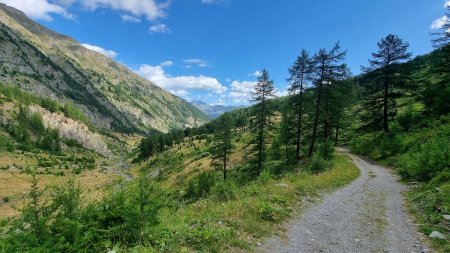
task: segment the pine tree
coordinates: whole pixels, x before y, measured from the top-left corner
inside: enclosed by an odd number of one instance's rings
[[[369,125],[376,127],[381,117],[383,125],[384,132],[389,134],[389,117],[396,114],[395,99],[400,93],[398,88],[404,84],[404,77],[397,68],[398,64],[410,58],[412,53],[407,52],[409,44],[398,37],[397,35],[389,34],[378,43],[378,51],[372,54],[373,59],[369,60],[370,67],[363,67],[363,70],[367,73],[371,72],[369,80],[369,85],[367,91],[368,95],[365,102],[365,109],[369,111],[369,117],[363,117],[365,122],[369,121]],[[378,114],[382,107],[382,117]]]
[[[252,94],[252,101],[255,102],[255,106],[252,109],[251,121],[250,126],[252,135],[252,144],[254,144],[254,148],[253,151],[256,152],[257,167],[256,168],[256,174],[259,175],[262,170],[263,163],[265,155],[265,147],[267,143],[267,139],[268,131],[272,126],[271,118],[273,115],[273,111],[270,107],[270,103],[269,99],[275,97],[275,90],[273,85],[273,81],[270,78],[268,71],[264,69],[258,77],[254,92]]]
[[[231,118],[230,114],[227,112],[220,116],[217,122],[214,133],[214,145],[211,147],[210,152],[212,156],[213,164],[217,166],[221,166],[222,168],[224,180],[228,179],[227,178],[227,164],[228,160],[233,148],[232,139]]]
[[[446,19],[443,25],[440,29],[442,31],[439,33],[434,33],[432,34],[436,37],[432,40],[434,46],[437,48],[442,48],[448,46],[450,43],[450,19],[449,21],[450,15],[450,5],[448,2],[447,5],[447,12],[445,15]]]
[[[315,110],[311,142],[308,156],[311,157],[314,151],[315,141],[316,143],[319,120],[321,116],[322,105],[325,92],[325,100],[324,127],[324,139],[328,138],[329,129],[328,96],[328,90],[334,81],[343,79],[346,74],[347,66],[341,63],[346,54],[347,51],[341,52],[341,48],[339,43],[336,43],[334,47],[331,50],[321,49],[313,56],[313,65],[311,71],[312,79],[316,88],[315,91]]]
[[[348,107],[352,105],[355,99],[356,95],[355,83],[353,79],[347,78],[349,79],[335,81],[333,86],[331,87],[329,97],[330,108],[329,111],[329,119],[330,125],[334,130],[334,146],[337,147],[340,134],[341,130],[349,125],[350,120],[347,111]]]
[[[287,164],[291,163],[293,156],[291,148],[292,144],[292,140],[298,141],[298,127],[296,130],[294,126],[298,126],[295,121],[294,117],[299,115],[298,114],[294,115],[291,114],[290,111],[292,109],[288,99],[283,105],[281,112],[281,120],[279,129],[278,140],[282,146],[282,153],[284,161]],[[299,147],[298,142],[296,142],[296,153]],[[298,161],[297,155],[296,160]]]
[[[293,65],[289,70],[290,76],[288,79],[291,83],[289,90],[291,97],[292,110],[296,113],[296,137],[295,141],[296,147],[296,158],[298,162],[300,159],[301,142],[302,134],[302,128],[304,108],[304,93],[305,87],[307,82],[310,77],[311,69],[311,60],[307,51],[303,49]]]

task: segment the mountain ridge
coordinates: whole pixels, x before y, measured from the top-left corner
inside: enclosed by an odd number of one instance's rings
[[[108,57],[84,47],[74,39],[68,36],[57,33],[31,20],[22,12],[0,3],[0,81],[6,85],[19,87],[27,91],[65,103],[73,103],[85,113],[97,127],[115,130],[121,132],[138,132],[145,133],[152,129],[166,132],[172,129],[198,126],[208,121],[209,117],[186,101],[170,93],[153,83],[139,76],[131,70]]]
[[[238,106],[233,106],[215,105],[211,105],[203,101],[199,100],[194,100],[189,103],[191,104],[212,118],[217,118],[224,113],[227,112],[234,111],[232,110],[239,109],[247,107],[242,105]]]

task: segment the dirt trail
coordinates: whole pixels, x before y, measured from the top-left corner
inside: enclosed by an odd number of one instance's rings
[[[430,252],[420,241],[416,229],[407,216],[402,195],[403,186],[398,182],[396,177],[389,173],[385,168],[370,163],[354,155],[349,155],[361,172],[361,176],[349,185],[331,194],[325,196],[322,203],[307,208],[301,216],[288,223],[286,234],[283,238],[275,237],[269,239],[259,247],[258,252],[371,252],[393,252],[397,253]]]

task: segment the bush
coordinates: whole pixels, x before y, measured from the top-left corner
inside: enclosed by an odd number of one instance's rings
[[[10,200],[11,199],[7,196],[3,197],[2,199],[4,203],[8,203]]]
[[[196,179],[191,179],[188,184],[188,186],[186,190],[186,194],[185,196],[190,199],[195,199],[199,198],[204,197],[210,194],[212,188],[215,184],[215,178],[213,173],[209,172],[207,172],[200,174],[200,176],[195,180]]]
[[[351,151],[355,153],[363,155],[367,155],[371,152],[376,148],[374,141],[375,137],[376,138],[375,134],[370,133],[372,134],[365,134],[352,139],[349,144],[350,148]]]
[[[6,137],[0,134],[0,149],[4,149],[8,151],[12,151],[14,150],[14,146],[12,142]]]
[[[400,113],[396,118],[397,122],[402,130],[407,131],[413,128],[420,120],[420,114],[416,111],[415,111],[413,106],[412,104],[408,104],[404,112]]]
[[[264,202],[260,205],[259,210],[260,218],[265,221],[272,221],[270,222],[276,221],[275,212],[276,210],[270,203]]]
[[[403,178],[407,178],[422,181],[428,181],[440,173],[440,172],[450,168],[450,142],[447,137],[441,138],[439,135],[434,138],[430,139],[426,142],[422,144],[419,144],[408,152],[400,157],[398,162],[399,168],[399,172]]]
[[[307,169],[314,173],[317,173],[325,171],[327,169],[332,167],[332,162],[326,160],[319,155],[317,154],[315,154],[309,162],[307,166]]]
[[[236,187],[233,183],[229,181],[225,181],[215,185],[212,190],[212,194],[216,200],[220,202],[224,202],[236,199]]]
[[[320,156],[326,160],[331,160],[333,157],[334,152],[335,148],[332,140],[328,139],[328,140],[318,145],[317,151]]]
[[[203,197],[207,195],[211,192],[211,189],[215,183],[215,178],[213,173],[210,173],[206,172],[208,173],[203,173],[199,176],[198,181],[198,187],[197,192],[199,197]]]

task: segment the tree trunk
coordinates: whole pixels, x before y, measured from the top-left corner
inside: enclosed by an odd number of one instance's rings
[[[384,92],[383,111],[383,123],[384,131],[385,133],[389,133],[388,118],[388,84],[387,69],[386,71],[384,83]]]
[[[227,169],[226,171],[227,163],[227,152],[225,148],[224,157],[223,172],[224,182],[227,178]]]
[[[320,110],[322,88],[322,84],[321,83],[318,87],[318,96],[316,104],[315,118],[313,128],[312,138],[309,150],[309,152],[308,156],[311,157],[313,153],[316,139],[318,123]]]
[[[260,123],[259,135],[258,146],[259,144],[258,151],[258,172],[257,170],[258,175],[260,174],[262,170],[263,148],[264,140],[263,142],[264,137],[265,109],[265,100],[264,97],[261,106],[263,107],[261,108]]]
[[[298,116],[298,120],[296,142],[296,160],[299,161],[300,161],[301,140],[301,128],[302,124],[303,102],[303,75],[302,77],[300,87],[299,102],[298,100],[299,105]]]
[[[329,115],[328,110],[329,90],[328,83],[326,83],[324,87],[325,89],[325,98],[324,96],[325,102],[325,109],[324,126],[324,140],[327,141],[329,134]]]
[[[338,145],[339,130],[339,126],[336,126],[335,139],[335,147],[339,146]]]

